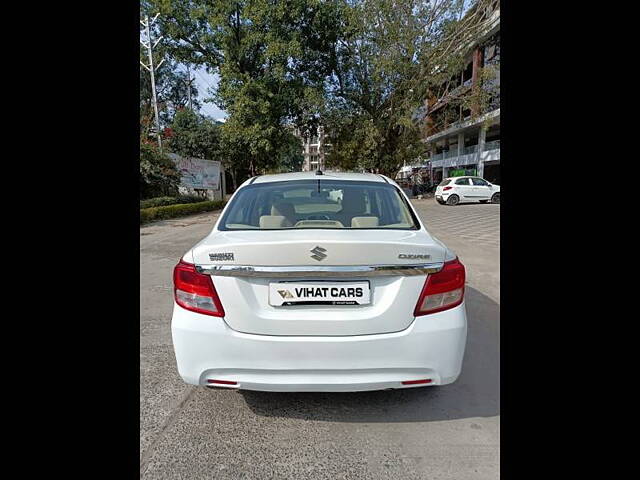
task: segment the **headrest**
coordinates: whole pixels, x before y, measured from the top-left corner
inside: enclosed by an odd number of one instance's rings
[[[281,203],[276,203],[272,206],[271,211],[271,215],[279,216],[283,216],[292,221],[296,216],[295,210],[293,204],[285,202],[279,202]]]
[[[270,215],[264,215],[260,217],[259,224],[260,228],[264,228],[268,229],[273,228],[283,228],[286,220],[284,216]]]
[[[343,191],[342,208],[341,213],[364,213],[366,208],[364,193],[360,190],[348,188]]]
[[[379,218],[375,216],[370,216],[366,217],[362,216],[360,217],[353,217],[351,221],[351,226],[355,228],[373,228],[379,226]]]

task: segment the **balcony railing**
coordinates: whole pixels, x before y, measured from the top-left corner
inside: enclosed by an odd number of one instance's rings
[[[463,154],[468,154],[477,152],[477,149],[478,145],[474,145],[466,147],[465,147],[463,151]]]
[[[431,156],[430,161],[436,161],[459,156],[457,149],[453,149],[441,153],[436,155]],[[484,143],[484,151],[500,149],[500,140],[496,140],[494,141]],[[478,151],[478,145],[472,145],[464,148],[462,154],[463,155],[467,155],[479,152]]]
[[[494,140],[496,141],[486,142],[484,148],[485,151],[489,150],[500,149],[500,140]]]

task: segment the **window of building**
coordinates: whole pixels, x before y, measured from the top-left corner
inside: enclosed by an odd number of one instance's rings
[[[499,142],[500,138],[500,124],[492,126],[487,130],[485,138],[485,142],[490,142],[498,140]]]
[[[463,72],[462,77],[463,85],[469,85],[471,82],[473,71],[473,66],[472,62],[469,62]]]
[[[483,54],[484,60],[484,65],[488,65],[495,64],[500,62],[500,35],[498,31],[485,45]]]

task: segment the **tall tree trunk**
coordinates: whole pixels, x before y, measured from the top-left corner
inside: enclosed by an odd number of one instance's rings
[[[229,169],[232,180],[233,190],[235,192],[237,188],[237,173],[235,168]]]

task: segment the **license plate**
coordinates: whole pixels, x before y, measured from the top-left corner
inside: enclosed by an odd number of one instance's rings
[[[361,305],[370,304],[370,289],[369,282],[324,282],[308,283],[278,282],[280,283],[269,283],[269,304],[273,306],[302,305]]]

